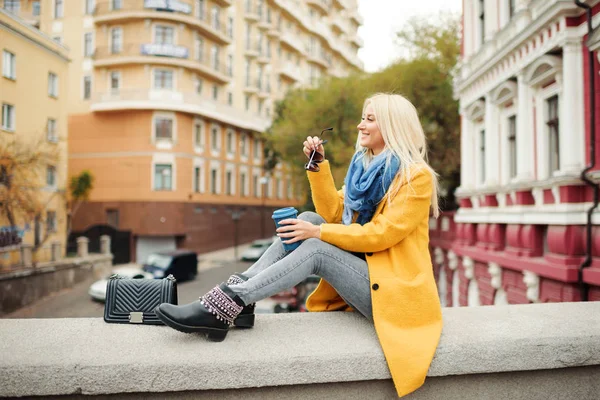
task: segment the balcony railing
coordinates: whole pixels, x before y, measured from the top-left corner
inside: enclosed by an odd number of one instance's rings
[[[301,81],[301,75],[298,67],[293,65],[293,64],[288,62],[283,65],[280,70],[280,74],[281,74],[295,81]]]
[[[194,92],[185,92],[161,90],[135,89],[133,90],[122,90],[118,92],[96,93],[92,96],[91,109],[95,111],[107,111],[133,109],[156,109],[178,111],[199,114],[226,123],[243,128],[258,131],[263,131],[270,125],[268,120],[225,104],[215,102]]]
[[[155,44],[149,43],[129,43],[122,46],[109,46],[97,47],[95,51],[94,58],[97,64],[118,64],[122,62],[136,62],[135,58],[138,57],[137,62],[147,62],[147,57],[162,57],[173,60],[178,65],[189,68],[198,69],[207,74],[210,74],[221,82],[228,82],[230,75],[226,63],[221,62],[220,58],[216,60],[207,52],[200,54],[189,54],[189,50],[185,46]]]
[[[171,15],[172,19],[186,23],[198,25],[204,30],[222,43],[230,43],[231,36],[227,30],[226,24],[220,19],[212,19],[211,15],[205,10],[200,12],[194,8],[194,3],[190,0],[129,0],[117,9],[113,9],[111,1],[101,2],[97,4],[94,15],[98,18],[104,19],[113,16],[116,18],[136,18],[134,17],[145,18],[152,17],[152,14],[156,12],[162,18],[167,18]]]

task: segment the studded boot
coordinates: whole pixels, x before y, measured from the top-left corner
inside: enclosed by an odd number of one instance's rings
[[[253,304],[246,305],[234,321],[234,326],[241,328],[253,328],[255,320],[255,316],[254,311],[255,311],[256,303],[251,303]],[[227,285],[233,285],[237,284],[242,283],[248,280],[249,278],[240,273],[232,274],[227,281]]]
[[[245,306],[243,302],[238,296],[234,294],[226,284],[222,283],[209,291],[197,301],[184,305],[178,306],[167,303],[163,303],[156,307],[154,311],[158,318],[166,325],[181,332],[188,333],[206,333],[209,340],[219,342],[224,340],[228,332],[229,328]]]

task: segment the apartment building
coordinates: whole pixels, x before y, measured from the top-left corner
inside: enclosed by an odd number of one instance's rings
[[[600,300],[600,268],[597,213],[588,224],[587,214],[594,207],[593,188],[582,180],[581,174],[591,161],[591,118],[598,110],[592,110],[589,98],[590,90],[598,90],[599,65],[596,59],[591,70],[588,66],[588,48],[598,49],[598,39],[587,38],[587,21],[585,11],[574,3],[555,0],[523,0],[513,1],[465,0],[463,12],[462,60],[455,87],[460,101],[461,123],[461,184],[456,194],[461,206],[452,219],[444,219],[432,236],[443,301],[447,306],[590,300]],[[585,1],[592,9],[597,26],[600,1]],[[598,162],[586,175],[590,180],[599,182]],[[596,78],[596,89],[591,88],[592,73]],[[598,127],[598,115],[592,123]]]
[[[95,183],[90,200],[80,208],[73,221],[74,231],[83,232],[94,225],[107,224],[130,235],[127,247],[132,260],[143,261],[150,251],[183,247],[201,252],[233,245],[235,235],[242,242],[273,234],[271,211],[278,207],[302,204],[303,198],[294,181],[305,177],[293,176],[290,168],[282,163],[267,175],[263,169],[263,133],[270,124],[275,104],[289,89],[304,85],[317,86],[321,77],[342,76],[362,68],[356,53],[362,43],[356,32],[361,22],[355,1],[239,0],[42,0],[38,2],[10,2],[12,8],[40,10],[38,23],[41,30],[70,48],[71,65],[68,88],[69,138],[69,175],[75,175],[87,168],[94,175]]]
[[[18,171],[13,174],[0,165],[0,188],[9,182],[22,186],[22,194],[28,196],[19,196],[19,204],[23,205],[25,197],[32,195],[38,202],[39,210],[36,215],[27,215],[21,206],[13,207],[16,230],[12,228],[7,213],[0,213],[0,269],[20,264],[22,247],[33,249],[33,258],[26,263],[49,261],[64,255],[66,231],[65,191],[67,175],[67,91],[69,59],[67,49],[31,25],[35,21],[30,2],[19,8],[17,2],[4,2],[4,9],[0,9],[0,48],[1,56],[0,97],[1,112],[0,141],[3,147],[18,143],[17,147],[12,147],[12,155],[31,148],[34,162],[30,164],[20,161]],[[24,12],[26,20],[16,16],[13,12]],[[45,157],[53,152],[57,158]],[[24,165],[36,167],[24,169]],[[20,160],[24,157],[16,156]]]

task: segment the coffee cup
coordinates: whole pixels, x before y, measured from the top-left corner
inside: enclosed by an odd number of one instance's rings
[[[272,218],[275,222],[277,228],[281,227],[280,221],[287,219],[293,219],[297,218],[298,212],[294,207],[287,207],[285,208],[278,209],[273,212]],[[294,242],[296,243],[287,244],[283,241],[290,240],[290,238],[286,238],[280,237],[283,243],[284,250],[289,251],[296,249],[300,245],[302,241]]]

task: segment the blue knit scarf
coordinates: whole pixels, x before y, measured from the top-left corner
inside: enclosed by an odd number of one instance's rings
[[[378,204],[383,198],[394,178],[398,172],[400,165],[399,159],[395,156],[391,156],[389,168],[385,170],[386,159],[388,156],[388,151],[384,151],[373,158],[365,170],[363,163],[364,152],[359,152],[355,153],[351,161],[345,180],[345,186],[344,209],[342,219],[343,225],[348,225],[352,223],[353,214],[356,210],[358,214],[356,222],[363,225],[371,220]]]

